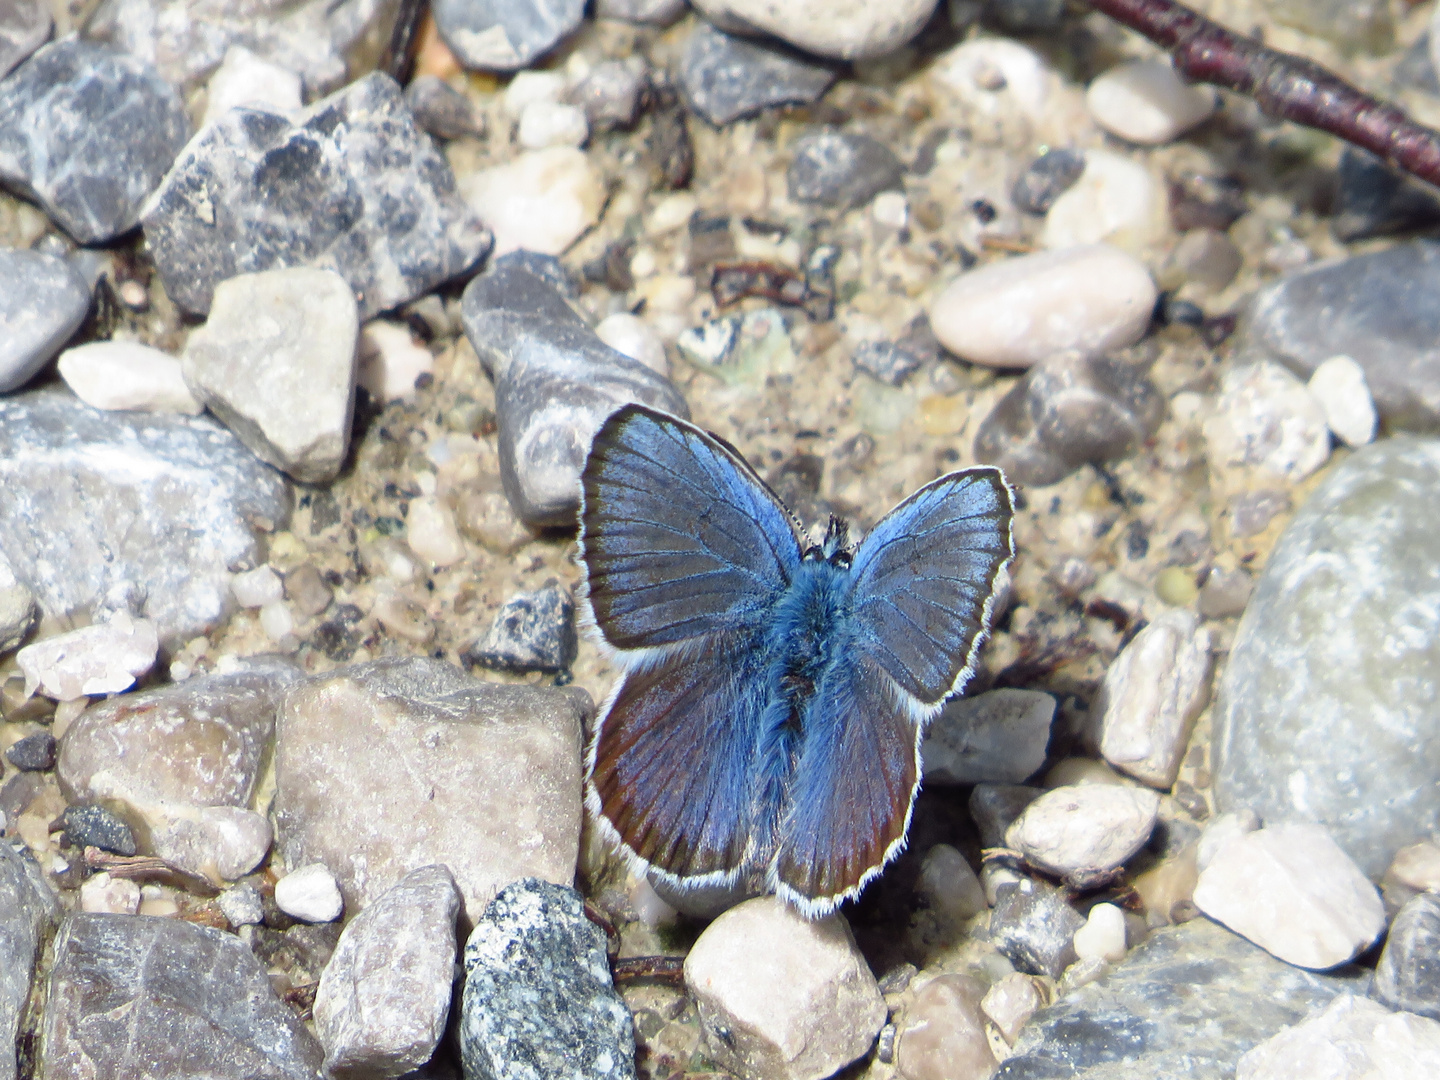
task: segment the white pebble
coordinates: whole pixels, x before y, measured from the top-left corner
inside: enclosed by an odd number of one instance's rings
[[[673,926],[678,918],[678,911],[661,898],[647,878],[643,874],[633,877],[629,890],[628,897],[630,904],[641,924],[652,930],[662,927]]]
[[[507,162],[479,172],[461,182],[462,194],[475,213],[494,231],[495,239],[494,257],[523,248],[552,256],[562,254],[580,235],[596,223],[605,198],[604,184],[585,153],[573,147],[558,146],[524,153]]]
[[[924,856],[916,886],[917,891],[929,901],[931,907],[946,917],[957,920],[967,919],[986,909],[986,895],[978,877],[961,852],[949,845],[944,843],[932,846]]]
[[[1007,1044],[1013,1045],[1021,1029],[1044,1003],[1036,977],[1019,972],[1013,972],[991,986],[981,1001],[981,1010],[994,1024]]]
[[[141,902],[141,888],[135,881],[124,878],[117,878],[103,871],[86,879],[80,887],[80,908],[85,913],[116,913],[133,915],[138,912]]]
[[[1084,170],[1077,181],[1057,198],[1047,213],[1041,237],[1042,246],[1061,249],[1108,240],[1131,250],[1154,240],[1164,227],[1164,203],[1159,186],[1147,166],[1126,156],[1099,149],[1086,150]]]
[[[661,235],[675,230],[687,224],[698,205],[694,196],[686,192],[676,192],[662,198],[651,211],[646,223],[647,233],[654,235]]]
[[[596,335],[606,344],[622,354],[640,362],[656,373],[668,377],[669,365],[663,341],[658,334],[647,322],[628,312],[616,312],[603,319],[595,328]]]
[[[1101,960],[1116,962],[1124,958],[1126,951],[1126,926],[1124,912],[1114,904],[1102,903],[1092,907],[1085,924],[1074,935],[1073,943],[1078,958],[1082,960]]]
[[[1322,826],[1308,823],[1285,823],[1236,836],[1214,853],[1195,886],[1194,901],[1201,911],[1283,960],[1305,969],[1326,970],[1350,961],[1374,943],[1386,926],[1384,905],[1377,889]]]
[[[435,498],[419,498],[411,502],[406,521],[408,544],[416,555],[437,567],[451,566],[465,557],[466,550],[457,528],[453,513],[443,501]]]
[[[908,219],[908,202],[905,195],[900,192],[889,191],[878,194],[873,201],[870,208],[871,216],[875,223],[884,228],[898,231],[906,226]]]
[[[422,375],[434,373],[434,357],[430,350],[415,340],[406,325],[375,319],[361,329],[358,346],[359,358],[357,381],[377,403],[383,404],[398,400],[413,400],[416,394],[416,382]]]
[[[1102,880],[1142,848],[1153,830],[1159,805],[1159,796],[1153,791],[1127,786],[1095,783],[1067,786],[1050,791],[1030,803],[1018,819],[1006,830],[1006,846],[1019,850],[1030,864],[1040,869],[1084,884]]]
[[[748,27],[774,35],[799,48],[818,55],[847,60],[860,60],[894,52],[919,32],[936,8],[936,0],[827,0],[713,0],[694,0],[694,6],[721,28]]]
[[[1220,813],[1207,822],[1198,841],[1196,852],[1196,865],[1198,870],[1203,871],[1222,847],[1234,838],[1257,830],[1260,826],[1258,815],[1248,807],[1236,811]]]
[[[113,616],[109,621],[41,640],[20,650],[15,658],[26,678],[26,696],[39,691],[59,701],[73,701],[85,696],[115,693],[128,689],[137,677],[149,671],[154,664],[159,646],[155,623],[120,612]]]
[[[217,903],[221,911],[232,926],[258,925],[264,921],[264,909],[261,895],[255,887],[248,883],[241,883],[221,892],[217,899]]]
[[[584,144],[589,134],[588,122],[582,109],[574,106],[544,100],[531,102],[521,114],[517,132],[518,141],[524,149],[538,150],[553,146],[565,146],[578,147]]]
[[[246,106],[287,115],[297,112],[302,108],[302,80],[299,74],[265,59],[240,46],[233,46],[228,49],[220,66],[211,77],[208,83],[206,109],[201,126],[208,125],[236,106]]]
[[[568,83],[566,77],[559,72],[526,70],[516,74],[506,88],[502,98],[503,109],[510,118],[518,120],[530,104],[537,102],[558,102],[564,94]]]
[[[340,916],[343,908],[343,901],[336,879],[326,866],[320,863],[313,863],[297,869],[279,880],[275,885],[274,896],[276,904],[283,912],[300,921],[312,923],[332,922]]]
[[[231,590],[239,604],[245,608],[259,608],[282,599],[284,595],[284,587],[282,579],[268,566],[263,566],[234,575],[231,581]]]
[[[272,642],[279,642],[294,631],[294,619],[289,606],[283,600],[266,604],[260,611],[259,622],[263,631]]]
[[[1349,356],[1337,355],[1322,362],[1311,375],[1307,387],[1320,404],[1330,429],[1342,442],[1351,447],[1359,447],[1374,440],[1378,423],[1377,413],[1361,365]]]
[[[57,361],[59,373],[77,397],[94,408],[109,410],[131,410],[198,415],[204,408],[191,394],[183,379],[180,360],[160,350],[133,342],[101,340],[65,350]]]
[[[961,275],[932,302],[929,320],[938,339],[949,351],[971,362],[993,367],[1024,368],[1059,352],[1071,351],[1091,357],[1135,343],[1148,329],[1158,292],[1148,270],[1138,259],[1114,247],[1102,244],[1059,251],[1038,252],[990,263]]]
[[[1208,118],[1217,106],[1216,94],[1212,88],[1183,82],[1167,60],[1132,60],[1113,67],[1091,82],[1086,95],[1087,106],[1097,123],[1111,133],[1131,142],[1147,145],[1167,143]]]
[[[1203,429],[1212,466],[1223,469],[1258,469],[1294,484],[1306,478],[1323,465],[1331,452],[1329,429],[1319,402],[1291,372],[1272,361],[1263,361],[1230,369],[1221,380],[1221,393],[1212,416],[1204,422]]]
[[[1055,79],[1042,58],[1034,51],[1009,39],[996,37],[977,39],[963,43],[939,57],[933,67],[934,76],[982,115],[993,115],[1008,110],[1014,110],[1033,120],[1044,116]]]

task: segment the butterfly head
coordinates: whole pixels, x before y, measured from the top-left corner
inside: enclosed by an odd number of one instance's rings
[[[831,515],[823,541],[820,545],[813,545],[804,552],[804,559],[813,561],[824,560],[842,569],[848,569],[852,562],[853,549],[849,544],[849,533],[848,524],[841,518]]]

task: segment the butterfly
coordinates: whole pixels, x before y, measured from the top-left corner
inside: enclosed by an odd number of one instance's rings
[[[594,438],[581,478],[580,555],[587,577],[582,593],[583,621],[622,674],[600,711],[588,755],[586,802],[595,819],[636,866],[678,889],[741,884],[776,894],[808,918],[822,917],[859,892],[903,849],[920,778],[920,742],[926,724],[973,673],[1013,551],[1013,497],[1000,469],[979,466],[941,476],[900,503],[852,550],[845,524],[834,517],[817,545],[739,452],[721,438],[668,414],[632,403],[608,417]]]

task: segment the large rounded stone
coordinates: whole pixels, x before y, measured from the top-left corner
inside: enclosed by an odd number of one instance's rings
[[[1440,716],[1433,705],[1440,692],[1440,476],[1440,441],[1401,436],[1365,447],[1335,469],[1304,504],[1276,546],[1237,632],[1214,710],[1215,797],[1221,811],[1250,806],[1269,824],[1285,820],[1319,821],[1371,878],[1378,878],[1398,848],[1430,836],[1440,825]]]

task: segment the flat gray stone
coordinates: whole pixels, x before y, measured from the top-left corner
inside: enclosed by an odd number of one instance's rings
[[[1048,694],[1038,691],[1004,688],[969,698],[950,700],[928,728],[921,748],[924,783],[957,785],[987,783],[1020,784],[1044,766],[1056,701]]]
[[[1071,993],[1033,1018],[997,1075],[1004,1080],[1126,1080],[1184,1077],[1200,1080],[1230,1080],[1241,1054],[1343,993],[1363,993],[1365,974],[1358,968],[1322,975],[1294,968],[1203,918],[1155,931],[1111,973]]]
[[[49,36],[52,26],[52,16],[45,0],[0,0],[0,79],[43,44]]]
[[[793,144],[791,163],[787,170],[787,186],[791,198],[803,202],[812,202],[844,211],[865,204],[884,190],[901,190],[904,168],[896,155],[884,144],[868,136],[831,130],[821,130],[804,135]]]
[[[594,433],[611,413],[628,402],[640,402],[686,418],[689,414],[684,398],[669,380],[605,344],[551,284],[515,265],[499,266],[472,281],[464,292],[462,312],[467,336],[495,382],[501,480],[513,508],[524,521],[537,526],[573,524],[578,507],[579,480]]]
[[[1440,309],[1431,301],[1440,285],[1440,241],[1418,240],[1292,273],[1256,296],[1238,344],[1245,349],[1279,360],[1306,380],[1324,360],[1336,355],[1348,355],[1363,367],[1368,385],[1382,419],[1397,427],[1421,431],[1440,431]]]
[[[37,251],[0,248],[0,393],[7,393],[23,386],[55,356],[83,322],[91,302],[91,290],[66,261]]]
[[[27,850],[14,848],[7,840],[0,838],[0,1080],[17,1080],[16,1045],[22,1026],[35,1022],[27,1012],[37,962],[44,944],[59,917],[60,907],[41,870]]]
[[[1417,895],[1402,907],[1393,920],[1376,971],[1372,995],[1388,1007],[1440,1020],[1440,894],[1426,892]]]
[[[988,930],[992,942],[1020,971],[1057,978],[1076,958],[1073,937],[1086,922],[1056,888],[1038,880],[1023,878],[1017,882],[999,886]]]
[[[391,658],[340,668],[292,686],[279,713],[275,763],[277,788],[273,806],[277,852],[291,868],[321,861],[337,875],[348,912],[362,911],[415,868],[441,863],[451,868],[464,899],[467,925],[472,925],[498,890],[518,878],[535,876],[567,884],[574,879],[581,825],[581,727],[592,706],[584,690],[484,683],[437,659]]]
[[[189,137],[189,122],[180,96],[153,67],[134,56],[72,37],[44,46],[11,73],[0,86],[0,181],[35,199],[60,226],[80,243],[102,243],[137,225],[143,203],[160,182]]]
[[[290,515],[290,494],[282,476],[255,458],[233,435],[209,418],[167,414],[104,412],[88,408],[63,391],[37,391],[0,400],[0,548],[18,580],[34,594],[43,612],[60,618],[114,605],[118,593],[156,625],[162,644],[172,646],[215,627],[233,610],[229,568],[255,564],[262,554],[256,527],[282,528]]]
[[[687,106],[713,124],[723,125],[773,106],[810,103],[818,99],[837,77],[834,69],[776,44],[727,34],[702,21],[691,34],[680,61],[678,81]]]
[[[1238,628],[1212,710],[1214,790],[1218,810],[1253,809],[1268,826],[1287,820],[1319,821],[1372,879],[1378,879],[1398,849],[1440,831],[1440,718],[1433,707],[1440,690],[1440,637],[1432,631],[1440,604],[1440,583],[1431,570],[1440,558],[1440,441],[1400,435],[1362,448],[1336,467],[1303,504],[1276,545]]]
[[[246,945],[229,933],[177,919],[106,913],[78,913],[67,916],[56,938],[38,1075],[48,1080],[90,1080],[102,1076],[184,1080],[202,1076],[216,1080],[314,1080],[322,1060],[321,1048],[291,1009],[274,994],[264,967]]]
[[[466,976],[460,1025],[461,1054],[467,1080],[632,1080],[636,1075],[634,1060],[635,1037],[631,1013],[613,986],[606,950],[605,932],[585,915],[583,898],[574,889],[529,877],[502,890],[487,907],[467,942],[464,955]]]
[[[577,644],[574,603],[567,588],[553,581],[541,589],[516,595],[502,604],[489,630],[462,657],[465,663],[493,669],[515,672],[541,671],[553,673],[568,669],[575,659]]]
[[[431,7],[440,35],[466,67],[494,71],[513,71],[527,67],[580,26],[584,16],[585,0],[437,0]]]
[[[311,106],[295,121],[260,109],[235,108],[204,129],[185,149],[143,212],[145,234],[168,295],[189,312],[208,313],[216,284],[235,275],[298,265],[337,271],[356,292],[362,321],[409,301],[476,264],[491,248],[492,236],[456,194],[454,175],[432,139],[417,126],[398,85],[386,75],[374,72]]]

